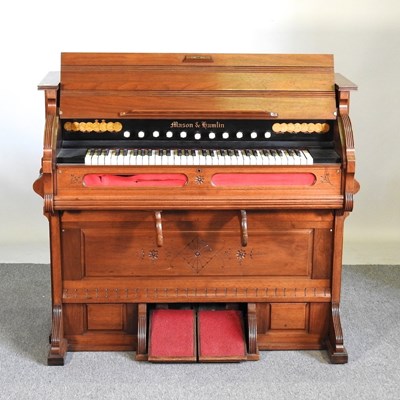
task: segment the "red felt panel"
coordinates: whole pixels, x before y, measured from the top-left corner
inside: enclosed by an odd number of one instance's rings
[[[156,187],[160,186],[173,187],[183,187],[187,182],[187,177],[183,174],[156,174],[142,174],[126,175],[104,174],[88,174],[84,176],[83,183],[86,187],[108,187],[106,186],[115,187]]]
[[[150,326],[149,349],[149,361],[156,361],[159,359],[161,361],[167,360],[176,361],[196,361],[195,320],[195,312],[192,310],[178,310],[160,309],[152,311]]]
[[[219,173],[212,176],[212,183],[216,186],[310,186],[314,184],[316,180],[315,174],[310,173]]]
[[[199,358],[200,360],[237,359],[245,359],[246,353],[246,348],[243,329],[241,312],[236,310],[219,310],[215,311],[203,310],[198,311],[198,326]]]

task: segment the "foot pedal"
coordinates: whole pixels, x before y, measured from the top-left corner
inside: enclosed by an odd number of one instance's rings
[[[155,362],[188,362],[197,361],[196,336],[196,314],[194,310],[158,309],[151,311],[149,331],[149,339],[148,360]]]
[[[246,339],[245,341],[242,313],[237,310],[198,310],[198,357],[199,361],[205,361],[212,362],[219,361],[231,362],[247,360]]]

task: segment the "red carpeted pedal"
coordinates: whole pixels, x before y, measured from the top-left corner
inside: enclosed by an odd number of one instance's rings
[[[196,319],[194,310],[184,310],[156,309],[151,313],[148,358],[149,361],[167,361],[171,362],[176,361],[197,361],[196,346]]]
[[[242,316],[242,312],[235,310],[219,310],[215,311],[207,310],[200,310],[198,313],[198,341],[199,361],[237,361],[246,360],[246,345],[244,335]]]

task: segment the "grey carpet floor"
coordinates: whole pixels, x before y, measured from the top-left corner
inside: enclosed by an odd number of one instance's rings
[[[153,399],[309,399],[400,399],[400,266],[348,266],[344,267],[341,311],[345,342],[349,357],[349,363],[345,365],[330,365],[325,352],[313,351],[261,352],[261,361],[236,364],[153,364],[134,361],[132,352],[69,353],[65,367],[47,367],[46,362],[50,324],[50,289],[48,265],[0,264],[0,399]]]

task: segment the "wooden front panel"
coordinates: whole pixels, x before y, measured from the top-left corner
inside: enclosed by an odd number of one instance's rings
[[[247,212],[248,238],[247,247],[242,244],[242,237],[240,213],[235,211],[205,212],[179,212],[167,211],[162,213],[163,245],[157,246],[156,220],[153,213],[149,212],[98,212],[65,213],[63,227],[64,279],[141,277],[239,276],[293,276],[311,278],[313,273],[322,278],[329,277],[328,269],[330,252],[325,250],[328,243],[320,238],[328,235],[331,224],[329,213],[290,213],[286,215],[278,212]],[[290,215],[304,220],[289,220]],[[318,221],[311,221],[313,216],[320,216]]]
[[[271,305],[271,314],[270,329],[273,330],[305,330],[307,327],[307,317],[308,311],[307,304],[303,303],[283,304],[285,303],[275,303]]]
[[[109,68],[105,67],[100,70],[73,68],[67,68],[62,72],[63,91],[80,90],[142,91],[146,90],[159,91],[187,91],[200,90],[204,91],[219,90],[267,90],[305,91],[310,90],[324,92],[329,92],[333,90],[333,76],[321,70],[302,75],[301,70],[276,72],[267,69],[263,71],[259,66],[260,71],[256,73],[252,72],[250,68],[244,71],[239,69],[235,71],[227,67],[225,72],[212,68],[205,68],[201,69],[184,66],[178,69],[167,70],[159,67],[159,69],[142,67],[121,68]],[[195,79],[192,78],[195,73]]]
[[[124,305],[118,304],[99,305],[97,304],[88,304],[87,307],[87,326],[88,330],[122,330],[124,326]]]
[[[301,93],[295,96],[290,96],[282,93],[273,96],[253,95],[228,93],[217,96],[213,93],[177,94],[134,94],[130,93],[123,95],[116,93],[99,95],[90,91],[76,91],[69,93],[65,93],[62,98],[60,110],[64,118],[121,118],[122,114],[134,111],[136,118],[156,118],[162,115],[169,118],[175,118],[185,112],[185,118],[196,118],[200,113],[205,118],[220,118],[229,117],[234,113],[244,118],[252,113],[272,112],[277,113],[280,119],[334,119],[336,109],[334,96],[323,94],[313,94],[307,95]]]
[[[137,335],[137,304],[86,304],[63,304],[64,326],[64,332],[69,344],[69,350],[74,350],[78,351],[83,350],[127,350],[131,351],[136,349]]]
[[[217,167],[163,166],[162,173],[179,173],[187,176],[187,183],[182,187],[159,187],[155,186],[137,187],[110,186],[106,187],[85,187],[84,178],[86,174],[104,174],[127,175],[147,173],[154,174],[160,173],[160,167],[98,166],[65,165],[57,167],[57,172],[55,204],[56,209],[153,209],[163,210],[168,209],[207,209],[226,208],[230,209],[241,208],[245,209],[258,208],[299,208],[303,209],[318,208],[341,208],[343,204],[343,196],[341,190],[341,182],[342,172],[339,164],[322,164],[309,166],[244,166],[240,167],[228,166]],[[315,182],[310,185],[279,185],[251,186],[230,185],[217,186],[213,185],[213,176],[219,173],[242,174],[246,173],[259,174],[311,174],[315,176]]]
[[[164,230],[164,245],[158,248],[155,242],[155,230],[153,226],[147,231],[138,232],[134,228],[130,229],[83,229],[85,247],[83,257],[85,277],[159,276],[218,275],[234,275],[309,276],[311,269],[313,234],[312,229],[303,229],[288,231],[270,231],[250,232],[249,244],[246,248],[241,245],[239,226],[236,231],[217,231],[199,232],[186,230],[178,231]]]
[[[323,303],[287,303],[257,303],[257,339],[260,350],[287,349],[319,349],[325,346],[324,341],[327,337],[329,313],[329,304]]]
[[[333,213],[329,211],[247,211],[248,245],[242,246],[240,211],[210,211],[162,211],[163,245],[157,246],[156,219],[152,211],[65,211],[62,216],[63,300],[65,334],[72,350],[135,349],[137,337],[137,302],[151,303],[257,302],[258,343],[261,349],[320,348],[327,332],[330,294],[329,283],[331,275]]]

